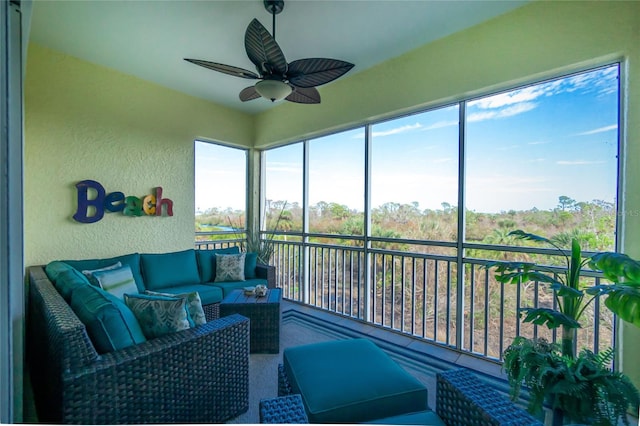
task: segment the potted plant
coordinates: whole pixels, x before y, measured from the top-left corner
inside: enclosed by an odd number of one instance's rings
[[[639,392],[625,375],[610,369],[613,353],[613,348],[597,354],[585,349],[576,354],[576,332],[586,308],[599,296],[606,296],[605,305],[620,318],[640,327],[640,263],[623,254],[615,253],[599,253],[590,257],[583,257],[578,239],[572,239],[570,253],[549,239],[517,230],[508,234],[518,238],[551,245],[564,256],[566,264],[563,273],[549,273],[536,264],[524,262],[490,262],[486,267],[495,269],[497,282],[517,284],[534,281],[548,286],[556,300],[557,309],[543,308],[522,308],[519,313],[525,316],[523,321],[546,326],[550,329],[561,328],[561,344],[550,343],[542,339],[529,339],[518,335],[504,353],[504,366],[511,388],[511,395],[515,400],[524,384],[530,391],[529,412],[540,413],[546,401],[553,408],[553,426],[571,422],[601,425],[616,425],[620,418],[627,425],[626,412],[631,408],[638,412],[640,400]],[[580,282],[581,271],[587,266],[601,272],[611,283],[587,287]]]
[[[285,217],[286,207],[287,203],[285,202],[275,219],[275,225],[271,228],[274,230],[263,235],[258,231],[256,233],[249,229],[245,229],[246,239],[240,242],[240,250],[247,253],[257,253],[257,259],[260,264],[269,265],[276,248],[275,237],[274,231],[277,231],[281,222]],[[241,227],[233,225],[231,219],[228,219],[232,228],[235,230],[241,229]]]

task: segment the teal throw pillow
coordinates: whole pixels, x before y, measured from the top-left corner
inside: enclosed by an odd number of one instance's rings
[[[141,272],[141,268],[140,263],[141,261],[139,252],[110,258],[100,259],[76,260],[66,260],[63,262],[67,263],[79,271],[88,270],[95,270],[110,266],[118,262],[119,262],[123,265],[128,264],[130,267],[139,290],[140,291],[144,291],[145,287]]]
[[[216,266],[216,271],[215,282],[245,281],[245,253],[238,254],[218,254],[215,256]]]
[[[185,298],[176,298],[139,294],[133,295],[125,294],[124,299],[126,304],[133,312],[139,323],[146,338],[150,339],[190,328],[191,326],[187,317]]]
[[[154,292],[147,290],[145,294],[153,296],[161,296],[175,298],[184,298],[186,303],[186,308],[191,319],[196,326],[201,325],[206,323],[206,319],[199,293],[195,291],[193,292],[175,294],[169,293]]]
[[[215,272],[216,268],[215,257],[216,254],[239,254],[241,249],[237,246],[236,246],[217,249],[196,250],[196,256],[201,280],[200,283],[209,283],[214,281],[216,273]]]
[[[257,253],[247,252],[245,258],[245,279],[251,279],[256,278]]]
[[[100,286],[100,284],[96,278],[92,275],[96,272],[98,272],[116,269],[122,267],[121,261],[120,263],[119,261],[111,265],[101,268],[90,270],[82,270],[81,272],[86,276],[90,283],[96,286]]]
[[[109,269],[93,272],[94,279],[98,282],[100,287],[104,290],[120,299],[123,299],[124,294],[135,294],[139,292],[135,282],[131,269],[127,264],[118,268],[113,269]]]

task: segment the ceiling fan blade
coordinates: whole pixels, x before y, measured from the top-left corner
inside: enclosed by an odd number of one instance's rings
[[[318,104],[322,101],[319,92],[314,87],[308,88],[294,87],[293,91],[290,95],[285,98],[285,100],[296,103],[309,104]]]
[[[242,102],[244,102],[256,99],[262,96],[255,90],[255,86],[249,86],[244,89],[240,92],[239,97]]]
[[[280,76],[284,75],[287,71],[288,67],[284,54],[275,40],[271,35],[257,19],[253,19],[247,28],[245,35],[245,47],[248,57],[256,66],[261,76],[276,74]]]
[[[234,76],[239,77],[250,79],[259,79],[260,77],[256,74],[254,72],[237,67],[202,60],[185,58],[184,60],[192,63],[209,69],[227,74]]]
[[[324,58],[309,58],[294,61],[289,64],[288,74],[289,82],[295,86],[305,88],[314,87],[328,83],[340,77],[354,67],[354,64],[340,60]]]

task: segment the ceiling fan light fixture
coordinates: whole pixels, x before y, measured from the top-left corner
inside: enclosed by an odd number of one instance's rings
[[[267,80],[262,80],[255,84],[255,90],[263,97],[272,101],[273,102],[281,100],[287,97],[293,91],[290,85],[284,82],[278,80],[274,80],[266,79]]]

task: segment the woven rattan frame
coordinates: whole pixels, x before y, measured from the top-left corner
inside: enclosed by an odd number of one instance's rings
[[[281,397],[268,399],[261,399],[259,407],[260,423],[293,424],[302,424],[309,423],[300,394],[293,394]]]
[[[455,369],[437,373],[436,411],[439,417],[449,426],[543,426],[540,422],[525,411],[515,405],[506,397],[493,389],[466,369]]]
[[[27,355],[39,422],[46,423],[107,424],[140,423],[220,423],[248,410],[249,320],[239,314],[212,321],[200,326],[150,340],[144,343],[102,355],[96,353],[84,326],[48,280],[42,267],[29,267],[29,296],[27,331]]]
[[[218,302],[219,303],[214,303],[202,306],[205,314],[206,321],[212,321],[218,319],[220,316],[220,303]]]

